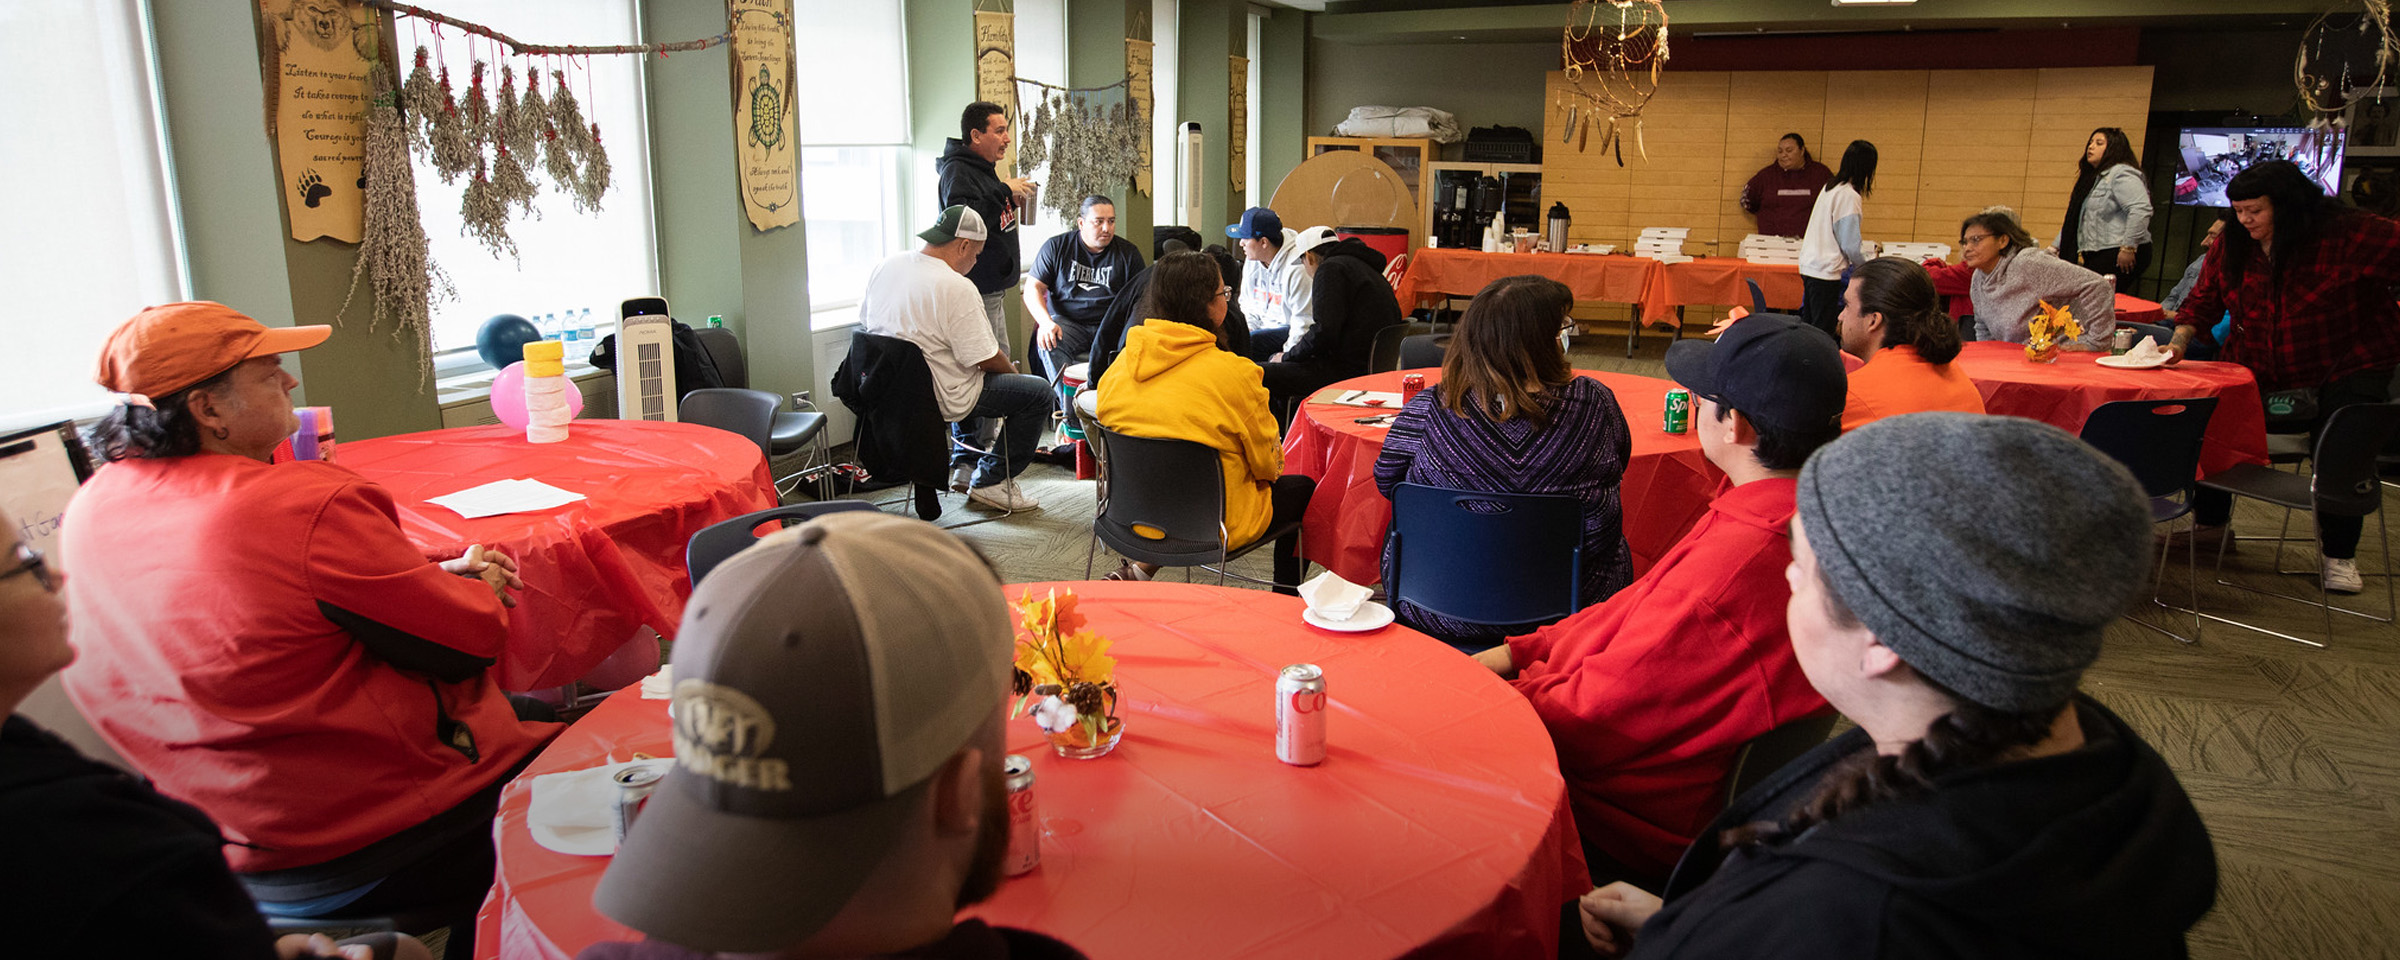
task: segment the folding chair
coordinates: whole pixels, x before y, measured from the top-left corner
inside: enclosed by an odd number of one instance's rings
[[[833,468],[830,439],[825,429],[826,416],[814,408],[806,393],[791,394],[794,410],[782,410],[780,396],[770,424],[767,452],[770,461],[798,452],[814,444],[815,454],[801,469],[776,479],[778,495],[790,492],[813,473],[816,478],[818,500],[831,500]],[[750,388],[746,358],[733,331],[723,328],[701,328],[694,333],[727,388]]]
[[[1580,609],[1582,504],[1576,497],[1553,494],[1491,493],[1403,483],[1394,490],[1390,536],[1393,565],[1386,587],[1391,597],[1447,619],[1525,630],[1562,619]]]
[[[2194,484],[2206,429],[2218,402],[2216,397],[2119,401],[2100,405],[2088,418],[2080,434],[2083,440],[2129,468],[2148,496],[2154,526],[2177,520],[2191,513],[2190,492]],[[2189,638],[2129,614],[2128,620],[2188,644],[2198,643],[2202,622],[2198,609],[2196,539],[2186,540],[2188,596],[2195,619],[2193,634]],[[2178,610],[2159,597],[2172,543],[2161,542],[2151,604],[2162,609]]]
[[[1829,709],[1819,714],[1791,721],[1749,740],[1740,747],[1726,781],[1725,801],[1729,805],[1738,797],[1799,757],[1829,740],[1840,714]]]
[[[1164,566],[1186,567],[1188,583],[1192,566],[1215,571],[1222,586],[1228,576],[1260,585],[1298,587],[1228,572],[1229,563],[1300,528],[1299,520],[1273,526],[1248,543],[1228,548],[1223,483],[1217,450],[1195,441],[1126,436],[1092,421],[1085,426],[1099,469],[1093,536],[1087,545],[1086,579],[1090,579],[1098,545],[1105,542],[1113,551],[1132,560]],[[1158,536],[1145,535],[1139,529],[1157,530]]]
[[[687,543],[686,555],[689,584],[695,589],[703,578],[717,566],[758,540],[757,528],[769,522],[776,522],[778,530],[830,513],[876,509],[874,504],[859,500],[831,500],[781,506],[751,513],[711,525],[695,533]]]

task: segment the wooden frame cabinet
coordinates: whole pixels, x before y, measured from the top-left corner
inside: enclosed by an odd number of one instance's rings
[[[1430,186],[1430,175],[1440,146],[1434,140],[1419,138],[1367,138],[1326,136],[1307,138],[1307,157],[1312,158],[1322,153],[1334,150],[1362,150],[1391,167],[1408,187],[1411,198],[1421,212],[1425,208]],[[1414,239],[1422,241],[1422,233]]]

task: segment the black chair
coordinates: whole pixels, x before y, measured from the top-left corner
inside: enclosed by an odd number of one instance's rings
[[[1768,309],[1761,284],[1754,278],[1744,278],[1750,292],[1753,313],[1768,313]]]
[[[767,453],[770,460],[799,452],[814,443],[815,454],[804,468],[776,480],[779,494],[789,491],[812,472],[816,474],[819,500],[831,499],[832,462],[830,438],[825,429],[826,415],[812,409],[782,410],[780,397],[770,423]],[[730,330],[722,328],[701,328],[694,333],[728,388],[749,388],[746,360],[739,341]],[[804,394],[792,394],[795,407],[814,407]]]
[[[1386,588],[1392,598],[1446,618],[1479,624],[1526,629],[1560,620],[1580,609],[1582,504],[1576,497],[1552,494],[1489,493],[1403,483],[1394,490],[1390,535],[1394,560]]]
[[[1725,800],[1728,805],[1781,768],[1828,740],[1839,717],[1838,713],[1828,710],[1820,714],[1788,722],[1756,737],[1742,745],[1737,752],[1734,765],[1727,778]]]
[[[1086,580],[1090,578],[1098,544],[1104,543],[1123,557],[1147,563],[1188,568],[1214,569],[1221,585],[1229,575],[1255,584],[1297,587],[1228,573],[1229,563],[1300,528],[1298,521],[1272,526],[1255,539],[1229,548],[1224,520],[1225,499],[1218,451],[1195,441],[1126,436],[1094,422],[1086,424],[1087,442],[1091,444],[1099,470],[1093,535],[1087,546]],[[1161,531],[1160,537],[1144,536],[1136,527]]]
[[[2137,345],[2143,337],[2153,338],[2159,346],[2164,347],[2172,340],[2173,334],[2172,328],[2164,325],[2129,321],[2117,321],[2116,326],[2121,329],[2134,330],[2133,341]]]
[[[2390,565],[2388,526],[2383,518],[2379,458],[2385,443],[2400,426],[2400,404],[2356,404],[2336,410],[2328,421],[2311,458],[2311,472],[2304,474],[2289,473],[2253,464],[2241,464],[2201,479],[2200,486],[2261,500],[2286,510],[2281,537],[2287,534],[2293,511],[2309,510],[2313,521],[2317,516],[2364,517],[2371,514],[2377,517],[2387,595],[2386,615],[2380,616],[2333,605],[2321,581],[2318,600],[2242,586],[2222,578],[2225,547],[2221,542],[2216,567],[2218,584],[2244,591],[2316,606],[2324,611],[2326,644],[2214,615],[2199,614],[2211,619],[2322,649],[2333,637],[2333,614],[2337,612],[2378,623],[2392,623],[2396,605]],[[2279,541],[2275,559],[2276,573],[2319,575],[2319,570],[2284,570],[2281,565],[2283,547]]]
[[[1399,369],[1415,369],[1441,366],[1445,360],[1451,338],[1451,334],[1421,334],[1403,338],[1400,344]]]
[[[687,543],[686,557],[689,582],[694,588],[713,568],[758,540],[757,528],[767,523],[779,521],[777,530],[831,513],[851,511],[872,511],[876,509],[872,503],[858,500],[833,500],[775,507],[713,524],[695,533]]]
[[[1424,322],[1408,322],[1385,327],[1377,331],[1372,344],[1369,361],[1369,373],[1377,373],[1401,369],[1401,345],[1404,338],[1432,333],[1444,325]]]
[[[2169,523],[2190,514],[2189,496],[2197,474],[2205,433],[2218,401],[2215,397],[2110,402],[2095,408],[2080,432],[2081,439],[2129,468],[2148,496],[2154,525]],[[2198,610],[2196,539],[2187,544],[2188,603]],[[2195,611],[2194,633],[2189,638],[2129,614],[2128,620],[2188,644],[2199,641],[2202,617]],[[2162,543],[2151,603],[2160,609],[2181,610],[2165,603],[2159,596],[2171,544]]]
[[[687,393],[679,404],[678,419],[684,422],[710,426],[736,433],[752,440],[766,457],[772,458],[772,422],[779,399],[772,393],[744,388],[704,388]]]

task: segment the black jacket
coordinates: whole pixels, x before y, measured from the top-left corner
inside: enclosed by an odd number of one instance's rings
[[[700,339],[695,329],[679,321],[671,321],[671,327],[678,399],[697,389],[725,387],[729,385]],[[617,367],[614,338],[613,334],[599,339],[587,361],[594,367],[615,371]]]
[[[1088,384],[1097,385],[1116,354],[1122,351],[1130,330],[1148,319],[1136,316],[1151,280],[1153,265],[1136,274],[1112,303],[1096,333],[1089,360]],[[1227,297],[1227,314],[1221,328],[1226,335],[1221,347],[1240,356],[1246,354],[1249,332],[1247,324],[1233,297]]]
[[[1283,362],[1308,367],[1327,383],[1366,374],[1377,331],[1404,321],[1393,290],[1381,275],[1387,262],[1383,254],[1358,239],[1346,237],[1315,249],[1321,259],[1313,278],[1311,308],[1314,324],[1284,352]]]
[[[948,138],[944,151],[937,160],[938,190],[940,206],[965,205],[980,214],[988,231],[987,242],[967,276],[982,294],[1000,292],[1016,284],[1020,269],[1020,251],[1013,193],[998,177],[993,163],[975,154],[962,139]]]
[[[949,444],[929,368],[919,347],[903,339],[860,332],[853,333],[849,351],[832,378],[832,392],[857,415],[856,449],[859,463],[878,479],[936,487],[947,484]]]
[[[0,818],[13,825],[6,869],[0,871],[0,924],[7,928],[7,955],[31,957],[89,957],[152,950],[178,957],[267,959],[275,956],[273,934],[227,866],[218,829],[200,810],[166,797],[131,775],[90,759],[29,720],[11,714],[0,729]]]
[[[1937,779],[1937,791],[1922,798],[1871,805],[1815,827],[1793,842],[1726,854],[1714,838],[1737,824],[1780,817],[1807,799],[1828,769],[1871,744],[1859,729],[1810,752],[1738,799],[1686,852],[1665,889],[1666,907],[1640,930],[1633,957],[1708,957],[2179,958],[2186,955],[2185,932],[2213,906],[2218,876],[2210,837],[2170,768],[2128,726],[2098,703],[2080,696],[2076,702],[2087,745],[2066,754],[1954,773]]]

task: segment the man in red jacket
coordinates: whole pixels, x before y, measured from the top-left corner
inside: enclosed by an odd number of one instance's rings
[[[1582,839],[1596,879],[1662,878],[1694,836],[1719,810],[1735,754],[1745,742],[1785,723],[1828,709],[1795,661],[1786,630],[1790,522],[1795,510],[1795,477],[1811,452],[1837,438],[1847,386],[1833,340],[1788,315],[1758,315],[1736,322],[1718,340],[1678,342],[1666,355],[1667,372],[1699,399],[1692,421],[1706,455],[1731,481],[1696,527],[1649,571],[1607,601],[1477,656],[1529,699],[1553,737]]]

